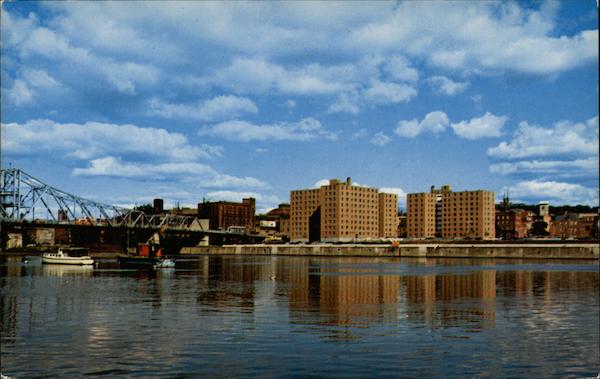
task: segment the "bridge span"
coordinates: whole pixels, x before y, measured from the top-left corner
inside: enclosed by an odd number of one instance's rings
[[[5,248],[10,234],[20,233],[27,239],[23,232],[37,229],[58,230],[60,234],[68,234],[71,242],[85,243],[80,237],[87,236],[93,240],[101,240],[100,236],[112,236],[110,240],[126,246],[145,241],[155,233],[159,232],[169,240],[177,240],[187,243],[197,243],[208,235],[211,239],[211,243],[250,243],[262,241],[263,237],[244,233],[233,233],[225,231],[209,229],[199,218],[168,213],[154,214],[147,214],[142,211],[95,201],[72,194],[50,185],[18,168],[0,169],[0,249]]]

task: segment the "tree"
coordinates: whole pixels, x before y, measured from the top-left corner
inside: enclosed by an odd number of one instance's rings
[[[144,212],[142,213],[148,214],[152,214],[154,213],[154,209],[153,205],[149,204],[146,204],[142,205],[136,206],[135,205],[134,210]]]
[[[533,223],[531,228],[528,232],[529,236],[535,237],[539,237],[548,236],[549,232],[545,229],[549,226],[546,222],[542,221],[537,221]]]

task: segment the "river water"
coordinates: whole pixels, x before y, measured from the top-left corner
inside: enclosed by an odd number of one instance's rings
[[[204,256],[178,260],[175,269],[156,271],[120,270],[115,261],[102,260],[97,268],[42,265],[39,257],[23,262],[21,257],[0,257],[1,371],[10,377],[121,376],[231,376],[242,377],[269,376],[439,376],[596,377],[600,369],[599,300],[600,278],[598,262],[445,259]]]

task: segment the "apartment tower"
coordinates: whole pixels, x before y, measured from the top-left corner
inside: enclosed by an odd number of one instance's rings
[[[407,233],[410,238],[452,238],[493,239],[495,235],[495,198],[493,192],[480,190],[472,191],[453,192],[449,185],[444,185],[439,190],[432,187],[429,193],[411,193],[407,195]]]
[[[384,193],[380,193],[377,189],[353,185],[349,177],[345,182],[335,179],[331,179],[328,184],[316,189],[308,189],[291,191],[290,214],[290,237],[292,241],[306,242],[319,241],[327,242],[376,239],[381,238],[391,238],[397,236],[397,195]]]

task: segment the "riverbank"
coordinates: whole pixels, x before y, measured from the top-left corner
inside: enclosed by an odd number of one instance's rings
[[[471,244],[467,243],[426,243],[422,242],[392,246],[388,244],[264,244],[238,245],[183,247],[178,255],[251,255],[296,256],[328,256],[397,257],[457,258],[491,258],[544,259],[599,259],[599,244],[594,242],[569,242],[559,243],[555,241],[544,243],[537,241],[526,243],[486,243],[476,242]],[[32,248],[4,250],[0,254],[21,255],[41,255],[43,252],[57,248],[49,246],[37,246]],[[95,258],[113,258],[122,253],[113,249],[90,249],[90,255]]]
[[[534,244],[483,244],[403,244],[397,247],[386,245],[348,244],[320,244],[238,245],[190,247],[185,247],[181,250],[181,254],[225,255],[270,255],[293,256],[352,256],[385,257],[395,256],[400,257],[461,258],[512,258],[529,259],[533,258],[552,259],[599,259],[599,245],[594,243]]]

